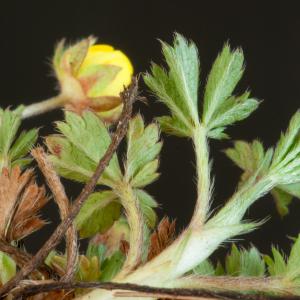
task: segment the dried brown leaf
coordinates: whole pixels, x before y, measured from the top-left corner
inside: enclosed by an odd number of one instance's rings
[[[160,253],[174,241],[175,237],[175,226],[176,222],[174,219],[171,223],[168,217],[164,217],[160,222],[157,227],[157,228],[152,234],[150,238],[150,245],[148,255],[148,260],[150,260],[156,256]]]
[[[40,187],[34,182],[33,171],[32,169],[28,169],[22,173],[19,167],[15,166],[9,173],[9,169],[3,168],[0,178],[0,209],[2,217],[0,221],[0,238],[9,241],[21,239],[44,226],[46,222],[37,215],[39,211],[48,201],[44,187]]]

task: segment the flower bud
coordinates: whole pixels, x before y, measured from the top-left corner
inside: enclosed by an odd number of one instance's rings
[[[90,109],[98,113],[103,120],[110,123],[116,120],[119,116],[122,109],[122,103],[120,95],[124,88],[130,84],[133,71],[132,64],[125,54],[119,50],[115,50],[111,45],[95,44],[95,39],[91,37],[79,42],[67,48],[64,41],[60,42],[57,46],[53,60],[54,69],[59,82],[62,96],[66,99],[67,108],[80,113],[86,109]]]

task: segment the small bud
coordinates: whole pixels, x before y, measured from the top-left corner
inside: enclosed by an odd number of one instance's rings
[[[125,54],[119,50],[115,50],[112,46],[98,44],[94,45],[95,39],[91,37],[79,42],[69,47],[66,47],[64,41],[60,42],[57,46],[53,60],[54,69],[60,85],[61,93],[67,100],[67,108],[79,113],[86,109],[92,110],[98,113],[103,120],[109,123],[113,122],[118,119],[122,110],[122,104],[120,94],[130,83],[133,72],[132,64]]]

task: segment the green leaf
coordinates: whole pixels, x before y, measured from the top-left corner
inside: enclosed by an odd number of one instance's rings
[[[36,141],[38,137],[38,133],[36,129],[31,129],[30,131],[26,132],[23,131],[17,139],[12,147],[10,151],[10,156],[13,161],[21,158],[28,154],[32,148]]]
[[[13,259],[11,258],[6,254],[0,251],[0,282],[2,285],[9,281],[11,278],[15,276],[16,272],[16,265]]]
[[[215,270],[213,265],[210,260],[207,259],[202,262],[197,266],[193,269],[193,273],[197,275],[206,276],[211,276],[215,275]]]
[[[97,164],[87,157],[82,151],[77,148],[70,142],[66,138],[61,135],[51,135],[46,138],[46,144],[49,150],[52,155],[49,155],[49,159],[53,164],[57,172],[62,176],[69,179],[81,182],[87,182],[92,176]]]
[[[293,198],[294,197],[290,194],[279,188],[275,188],[271,190],[271,194],[273,197],[274,198],[277,210],[280,216],[282,217],[288,214],[289,210],[288,207],[291,202]]]
[[[159,163],[158,159],[155,159],[144,165],[140,170],[133,178],[131,181],[132,188],[133,187],[138,188],[148,185],[156,180],[159,176],[160,175],[157,171]]]
[[[194,43],[188,42],[185,38],[178,34],[175,34],[174,43],[173,47],[167,44],[162,42],[162,50],[169,68],[168,72],[162,68],[154,64],[152,65],[151,74],[147,73],[144,77],[144,81],[150,89],[170,110],[173,118],[168,123],[172,124],[172,130],[169,131],[181,136],[184,131],[189,136],[191,136],[194,125],[199,123],[198,110],[198,92],[200,63],[199,62],[197,49]],[[180,128],[181,129],[177,132],[176,128]]]
[[[175,83],[182,102],[186,107],[186,109],[195,123],[198,121],[198,110],[197,105],[198,99],[198,95],[199,73],[200,65],[198,57],[198,51],[196,45],[192,42],[189,43],[182,35],[176,33],[174,40],[174,46],[167,45],[166,43],[162,43],[162,50],[170,70],[169,73],[169,78]]]
[[[162,144],[159,140],[159,130],[157,125],[153,123],[148,125],[145,129],[143,120],[140,114],[137,114],[130,122],[127,137],[127,159],[125,163],[125,176],[133,187],[142,187],[154,181],[159,175],[156,171],[158,167],[158,160],[156,159],[161,149]]]
[[[188,128],[178,119],[175,119],[169,116],[165,116],[161,117],[158,117],[155,119],[159,122],[161,130],[166,133],[170,135],[174,135],[180,137],[185,137],[190,136],[190,132]]]
[[[101,265],[104,260],[105,256],[105,254],[106,250],[107,250],[105,245],[103,244],[96,245],[90,241],[88,245],[87,251],[86,252],[86,256],[89,258],[91,258],[95,256],[97,257],[100,265]]]
[[[299,134],[300,126],[300,111],[298,110],[293,116],[290,121],[289,124],[288,128],[285,134],[282,133],[275,150],[273,159],[272,164],[272,166],[275,166],[283,162],[287,162],[300,152],[300,143],[298,138]],[[286,155],[289,154],[288,156]]]
[[[244,59],[243,54],[241,49],[239,49],[232,51],[229,45],[226,43],[222,51],[219,55],[214,63],[208,78],[204,96],[203,122],[209,129],[210,124],[213,120],[215,115],[222,106],[226,100],[226,99],[230,97],[237,84],[241,78],[244,70],[244,65],[243,67]]]
[[[17,165],[23,167],[30,163],[32,159],[25,157],[33,146],[37,139],[37,130],[33,129],[27,132],[23,131],[18,137],[17,133],[21,124],[21,114],[23,109],[22,105],[13,111],[7,110],[0,110],[0,170],[3,166],[10,167]]]
[[[211,138],[220,139],[224,138],[223,135],[223,131],[225,130],[226,126],[231,125],[238,121],[240,121],[248,117],[252,112],[258,108],[259,103],[256,99],[249,98],[249,93],[247,92],[242,95],[237,97],[232,96],[223,103],[214,115],[213,119],[211,121],[208,126],[211,131],[216,132],[216,129],[221,128],[220,135],[213,134],[209,132],[208,134]]]
[[[105,231],[110,228],[113,224],[120,216],[120,212],[121,206],[119,202],[117,202],[117,196],[113,192],[109,191],[105,191],[101,192],[98,192],[91,194],[84,204],[76,218],[75,221],[76,226],[81,238],[91,237],[97,233],[101,233]]]
[[[80,255],[78,261],[78,265],[76,275],[76,280],[79,281],[99,281],[100,277],[100,264],[97,256],[94,256],[90,258],[83,255]]]
[[[264,276],[265,272],[265,264],[260,253],[259,252],[255,247],[252,247],[248,250],[242,250],[240,259],[241,261],[241,267],[239,273],[240,276]]]
[[[300,235],[298,235],[298,236],[291,249],[291,250],[287,263],[286,278],[288,278],[290,280],[294,280],[300,277]]]
[[[268,271],[271,276],[283,276],[286,272],[287,267],[286,264],[285,260],[282,254],[274,247],[272,247],[272,254],[273,258],[272,258],[269,256],[264,256],[265,263],[266,263],[268,267]]]
[[[244,141],[236,141],[233,148],[226,149],[225,154],[237,165],[244,171],[243,175],[241,177],[241,182],[240,184],[244,182],[257,171],[263,160],[266,155],[262,144],[258,140],[254,140],[251,144]],[[288,213],[288,205],[291,203],[293,196],[299,198],[300,198],[300,183],[296,182],[291,184],[280,184],[275,188],[273,188],[270,192],[274,199],[279,214],[283,217]],[[263,176],[267,172],[269,172],[270,166],[268,162],[264,168],[260,168],[259,176]],[[273,164],[274,159],[273,158],[271,168]],[[278,152],[277,148],[274,152]]]
[[[111,281],[118,273],[120,271],[125,260],[125,255],[120,251],[116,251],[111,257],[106,259],[103,263],[101,267],[101,273],[100,280],[105,282],[106,281]]]
[[[248,250],[244,249],[240,250],[233,243],[231,253],[227,256],[225,261],[226,271],[228,275],[235,276],[263,276],[265,272],[265,265],[261,255],[255,247],[252,247]]]
[[[54,165],[61,176],[81,181],[86,181],[95,170],[98,163],[106,151],[111,141],[111,138],[107,129],[100,119],[93,113],[87,111],[83,113],[82,117],[72,112],[66,112],[65,115],[66,122],[57,122],[57,127],[63,135],[59,137],[56,135],[48,137],[46,143],[49,149],[52,154],[51,159]],[[106,168],[99,182],[109,186],[113,186],[115,182],[120,181],[122,176],[117,157],[115,153],[109,164]]]
[[[138,199],[142,212],[145,217],[146,224],[151,228],[154,228],[156,224],[157,218],[157,216],[153,208],[157,208],[158,204],[157,203],[154,199],[153,197],[143,190],[139,189],[135,189],[135,193]]]
[[[1,110],[0,113],[0,151],[1,155],[7,155],[12,144],[14,140],[21,123],[21,121],[20,114],[14,112],[7,109],[5,110]]]
[[[238,276],[239,274],[240,269],[241,265],[240,257],[240,253],[236,245],[234,244],[233,243],[232,248],[230,254],[227,255],[225,261],[225,263],[226,273],[232,276]]]

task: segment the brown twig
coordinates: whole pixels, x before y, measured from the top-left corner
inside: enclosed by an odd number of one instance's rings
[[[61,240],[67,230],[79,212],[84,202],[93,191],[99,179],[126,133],[128,125],[132,112],[132,103],[136,100],[137,92],[137,81],[134,77],[132,83],[122,94],[124,104],[121,116],[114,134],[112,137],[112,141],[104,155],[100,161],[93,175],[74,202],[74,203],[68,215],[55,230],[51,236],[31,260],[10,280],[0,289],[0,297],[3,297],[23,279],[39,266],[47,256],[51,250],[55,248]]]
[[[47,158],[45,151],[42,147],[37,147],[31,151],[32,156],[34,157],[37,162],[39,167],[46,179],[48,185],[50,189],[59,208],[61,220],[63,221],[67,216],[70,210],[71,204],[65,192],[65,190],[61,182],[59,177],[55,171],[53,166]],[[61,280],[66,281],[72,280],[76,269],[76,263],[78,254],[77,237],[77,232],[74,224],[71,224],[70,228],[66,231],[66,242],[67,264],[66,273],[62,276]]]
[[[217,300],[221,299],[226,300],[237,300],[241,299],[246,300],[300,300],[299,296],[284,295],[280,296],[256,294],[245,294],[230,292],[213,292],[205,290],[195,289],[173,288],[159,288],[141,285],[125,283],[99,282],[62,282],[48,281],[46,282],[25,280],[21,282],[20,286],[13,291],[13,295],[15,299],[21,296],[29,296],[44,292],[59,290],[86,289],[97,288],[107,290],[115,290],[115,296],[134,297],[147,297],[171,299],[176,299],[197,300],[204,299],[206,300],[211,299]]]
[[[0,251],[7,253],[16,263],[19,268],[21,268],[32,259],[32,255],[16,247],[15,247],[8,243],[2,240],[0,240]],[[63,275],[60,271],[60,270],[53,268],[53,271],[51,268],[44,264],[43,264],[39,267],[39,271],[43,274],[46,274],[51,275],[53,272],[60,276]]]

